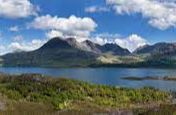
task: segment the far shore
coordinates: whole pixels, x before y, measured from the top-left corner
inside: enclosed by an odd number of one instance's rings
[[[149,76],[145,77],[124,77],[120,79],[129,80],[139,81],[148,80],[156,80],[169,81],[176,81],[176,77],[167,76],[163,77],[153,76]]]

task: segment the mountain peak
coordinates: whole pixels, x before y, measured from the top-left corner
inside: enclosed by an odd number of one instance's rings
[[[75,48],[81,49],[79,48],[81,48],[81,44],[78,42],[77,41],[75,38],[67,38],[66,41],[68,44]]]
[[[94,44],[92,41],[87,39],[88,40],[82,41],[85,43],[90,44]]]
[[[58,49],[56,48],[64,49],[71,48],[71,46],[68,42],[63,39],[59,37],[54,37],[56,38],[53,38],[46,43],[40,48],[39,49],[39,50],[48,49]]]
[[[74,38],[67,38],[66,41],[73,43],[77,43],[77,40]]]
[[[114,43],[108,43],[102,46],[102,51],[105,52],[110,52],[114,54],[112,55],[127,55],[131,54],[129,50],[127,49],[125,49]]]
[[[93,42],[89,40],[85,40],[84,42],[83,40],[83,44],[85,48],[89,51],[96,53],[99,53],[97,54],[101,53],[101,50],[99,49],[100,45]]]

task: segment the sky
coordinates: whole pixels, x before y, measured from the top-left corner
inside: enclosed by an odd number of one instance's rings
[[[16,51],[29,51],[34,50],[40,47],[50,39],[57,36],[64,39],[70,37],[74,37],[79,43],[87,39],[102,45],[106,43],[115,43],[120,46],[128,49],[132,52],[137,48],[146,44],[153,44],[159,42],[176,42],[176,0],[0,0],[0,55]]]

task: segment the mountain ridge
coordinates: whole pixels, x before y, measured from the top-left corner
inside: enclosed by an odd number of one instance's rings
[[[146,45],[142,47],[137,48],[134,52],[136,54],[148,54],[146,53],[151,54],[164,54],[171,53],[169,54],[173,53],[176,54],[176,43],[170,43],[164,42],[160,42],[158,43],[157,43],[153,45]]]
[[[86,40],[82,42],[76,42],[78,41],[74,38],[63,39],[63,38],[56,37],[52,39],[51,39],[46,43],[42,46],[36,50],[28,52],[23,52],[11,53],[4,55],[0,57],[1,60],[0,65],[3,66],[13,66],[40,67],[100,67],[104,66],[109,67],[156,67],[164,66],[163,67],[167,66],[176,67],[176,44],[174,43],[165,43],[163,42],[152,45],[147,45],[140,47],[137,49],[132,53],[127,49],[121,47],[116,44],[111,43],[103,44],[105,45],[100,45],[91,41],[92,40]]]

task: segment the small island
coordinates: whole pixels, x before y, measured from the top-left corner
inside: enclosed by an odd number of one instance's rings
[[[149,76],[145,77],[124,77],[120,79],[129,80],[139,81],[148,80],[156,80],[169,81],[176,81],[176,77],[167,76],[163,77],[152,76]]]
[[[122,88],[110,86],[100,85],[91,84],[86,82],[69,79],[63,78],[56,78],[45,76],[38,74],[30,74],[14,75],[0,74],[0,109],[2,114],[9,114],[28,113],[35,112],[32,114],[40,114],[45,113],[52,114],[70,114],[68,113],[77,114],[85,114],[117,112],[143,112],[146,110],[164,105],[170,105],[172,102],[172,97],[171,93],[162,91],[152,88],[148,87],[140,88],[141,89]]]

